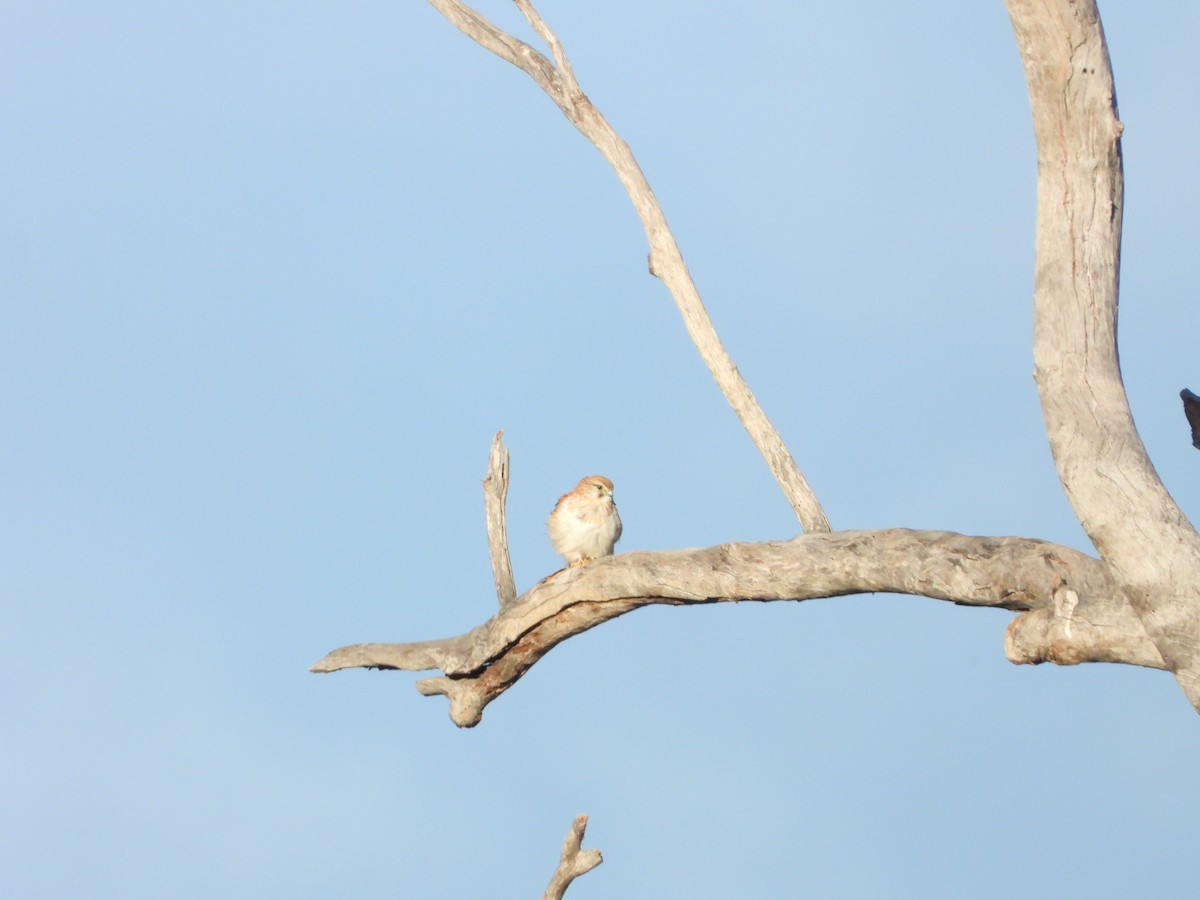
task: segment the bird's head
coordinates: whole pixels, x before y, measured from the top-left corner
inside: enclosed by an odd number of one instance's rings
[[[585,491],[597,497],[607,497],[611,498],[613,494],[613,483],[607,477],[596,475],[590,475],[582,479],[579,483],[577,490]]]

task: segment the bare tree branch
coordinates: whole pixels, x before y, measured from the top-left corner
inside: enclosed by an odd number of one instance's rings
[[[564,840],[559,863],[543,895],[543,900],[561,900],[570,884],[579,876],[590,871],[603,862],[600,851],[595,849],[582,850],[581,845],[585,833],[588,817],[581,814],[575,818]]]
[[[650,247],[649,270],[664,283],[676,302],[687,331],[709,371],[758,448],[806,533],[829,532],[830,526],[820,504],[774,426],[770,422],[719,339],[651,187],[629,148],[578,86],[560,41],[527,0],[514,0],[535,31],[544,39],[557,61],[557,66],[526,44],[499,29],[458,0],[429,0],[449,21],[484,48],[522,69],[546,92],[573,125],[600,151],[619,177],[641,221]]]
[[[967,605],[1029,612],[1010,627],[1006,644],[1010,659],[1018,663],[1106,661],[1161,668],[1164,664],[1102,562],[1060,545],[1018,537],[974,537],[945,532],[893,530],[804,535],[785,542],[731,543],[702,549],[626,553],[562,571],[540,583],[480,626],[454,638],[406,644],[358,644],[335,650],[310,668],[317,673],[356,667],[441,671],[445,674],[417,682],[422,694],[448,696],[451,719],[462,728],[477,725],[487,704],[505,691],[559,642],[643,605],[662,604],[680,606],[744,600],[801,600],[868,592],[915,594]]]
[[[491,551],[500,610],[464,635],[417,643],[352,645],[335,650],[312,666],[314,673],[361,667],[442,672],[416,683],[421,694],[447,696],[452,720],[462,728],[478,724],[485,708],[561,641],[626,612],[650,604],[686,605],[745,600],[797,600],[880,591],[1018,611],[1005,633],[1005,654],[1015,663],[1115,662],[1171,670],[1196,708],[1200,702],[1200,538],[1159,481],[1133,424],[1115,351],[1122,194],[1120,135],[1107,52],[1094,0],[1006,0],[1026,71],[1038,151],[1038,203],[1035,290],[1035,372],[1050,446],[1069,502],[1100,555],[1099,560],[1042,540],[902,530],[831,532],[816,499],[720,344],[652,191],[629,150],[578,87],[561,43],[526,0],[513,0],[550,48],[555,62],[495,27],[456,0],[430,0],[449,20],[484,47],[526,71],[613,166],[641,219],[650,244],[650,268],[668,287],[705,362],[759,447],[808,533],[789,541],[727,544],[692,550],[626,553],[555,573],[515,600],[502,523],[507,460],[497,434],[485,482]],[[1189,418],[1200,397],[1182,392]]]
[[[517,597],[506,533],[506,501],[509,471],[509,454],[502,441],[503,430],[494,435],[489,455],[488,470],[483,480],[485,515],[489,553],[498,601],[501,608],[512,604]]]
[[[555,34],[544,22],[528,0],[513,0],[531,26],[550,49],[558,72],[563,81],[563,97],[569,108],[566,112],[569,116],[573,114],[575,99],[583,96],[561,43]]]
[[[1120,137],[1111,66],[1095,0],[1006,0],[1025,70],[1038,153],[1038,192],[1035,279],[1035,372],[1047,435],[1063,487],[1080,522],[1194,706],[1200,708],[1200,539],[1156,474],[1134,424],[1122,382],[1117,352],[1117,310],[1123,191]]]

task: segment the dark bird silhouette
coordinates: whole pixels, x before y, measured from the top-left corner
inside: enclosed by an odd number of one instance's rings
[[[1191,428],[1193,446],[1200,450],[1200,396],[1185,388],[1181,393],[1185,414]]]

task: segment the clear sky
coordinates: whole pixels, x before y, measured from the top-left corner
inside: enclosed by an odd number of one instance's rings
[[[503,427],[513,456],[508,527],[519,590],[557,567],[543,525],[553,501],[585,473],[611,476],[626,528],[620,549],[662,549],[791,537],[797,524],[700,362],[663,287],[646,273],[644,237],[614,175],[524,75],[470,43],[423,2],[11,4],[0,32],[0,645],[0,885],[19,898],[524,898],[540,896],[573,814],[591,814],[587,842],[606,856],[569,898],[1183,896],[1200,879],[1200,720],[1167,674],[1124,667],[1013,667],[1002,652],[1006,613],[896,596],[637,611],[559,646],[465,732],[403,672],[308,673],[309,664],[343,643],[449,637],[494,611],[479,486],[492,433]],[[1089,549],[1052,472],[1030,369],[1034,152],[1021,67],[1002,3],[541,2],[585,90],[631,144],[660,198],[718,329],[839,529],[899,526],[1040,537]],[[1177,392],[1200,387],[1195,257],[1200,191],[1200,7],[1190,0],[1143,3],[1104,4],[1124,123],[1127,186],[1120,351],[1134,413],[1158,470],[1186,513],[1200,512],[1200,454],[1191,447]],[[491,0],[481,9],[529,38],[510,3]]]

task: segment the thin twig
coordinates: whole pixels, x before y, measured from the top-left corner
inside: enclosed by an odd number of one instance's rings
[[[576,99],[582,97],[582,93],[561,43],[555,33],[551,30],[533,7],[530,0],[513,0],[531,26],[547,45],[550,49],[563,84],[564,98],[571,109],[569,116],[573,114]]]
[[[596,849],[581,850],[581,845],[585,832],[588,819],[586,814],[576,816],[564,840],[559,863],[543,895],[543,900],[561,900],[569,886],[575,878],[592,870],[603,861],[600,851]]]
[[[503,431],[498,431],[494,437],[490,449],[487,473],[483,480],[485,515],[489,552],[498,602],[502,609],[516,601],[516,591],[506,533],[506,501],[509,471],[509,454],[502,441]]]

